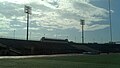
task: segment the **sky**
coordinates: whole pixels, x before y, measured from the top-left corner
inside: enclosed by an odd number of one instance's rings
[[[110,30],[109,17],[108,0],[0,0],[0,37],[10,38],[21,39],[26,39],[26,22],[27,20],[26,13],[24,13],[24,6],[27,5],[31,7],[33,9],[31,10],[32,14],[30,15],[29,32],[29,40],[40,40],[42,36],[49,38],[65,39],[69,39],[69,41],[72,41],[81,43],[81,30],[80,19],[86,20],[85,21],[84,29],[85,31],[85,42],[87,43],[96,42],[101,43],[105,43],[110,41]],[[112,26],[113,41],[116,42],[116,41],[120,41],[120,17],[120,13],[119,15],[120,10],[119,6],[120,0],[111,0],[111,4]]]

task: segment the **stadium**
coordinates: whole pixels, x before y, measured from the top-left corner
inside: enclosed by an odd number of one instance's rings
[[[119,43],[120,37],[120,33],[118,29],[119,29],[120,21],[118,18],[120,18],[119,13],[119,1],[105,0],[0,0],[0,54],[0,68],[120,68],[120,41]]]

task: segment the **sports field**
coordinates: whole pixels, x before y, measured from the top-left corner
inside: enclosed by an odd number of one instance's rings
[[[110,55],[88,55],[72,56],[64,56],[58,57],[60,56],[54,57],[46,57],[34,58],[18,59],[0,59],[0,68],[120,68],[120,55],[118,54],[112,54]]]

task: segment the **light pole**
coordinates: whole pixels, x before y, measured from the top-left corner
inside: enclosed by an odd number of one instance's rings
[[[68,35],[67,34],[66,39],[68,39]]]
[[[75,43],[76,41],[76,35],[75,37]]]
[[[30,6],[26,6],[25,4],[24,10],[27,15],[27,31],[26,40],[28,40],[29,30],[29,16],[31,13],[31,7]]]
[[[85,20],[82,20],[81,18],[80,22],[82,23],[80,23],[82,26],[82,44],[84,44],[84,30]]]
[[[44,36],[45,38],[45,33]]]
[[[15,38],[15,31],[14,29],[13,34],[14,40]]]
[[[109,16],[110,28],[110,40],[111,38],[110,42],[114,41],[112,39],[112,23],[111,18],[112,20],[111,13],[111,0],[108,0],[109,6]]]

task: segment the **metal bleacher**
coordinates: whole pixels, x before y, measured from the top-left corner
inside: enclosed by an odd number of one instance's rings
[[[88,52],[100,52],[100,51],[89,47],[83,44],[84,45],[72,45],[72,46],[77,48],[80,49],[81,49]]]
[[[8,47],[8,46],[1,43],[0,42],[0,47],[1,49],[0,50],[2,50],[2,53],[1,54],[5,55],[9,55],[11,53],[14,55],[21,55],[23,54],[19,51],[11,47]]]

